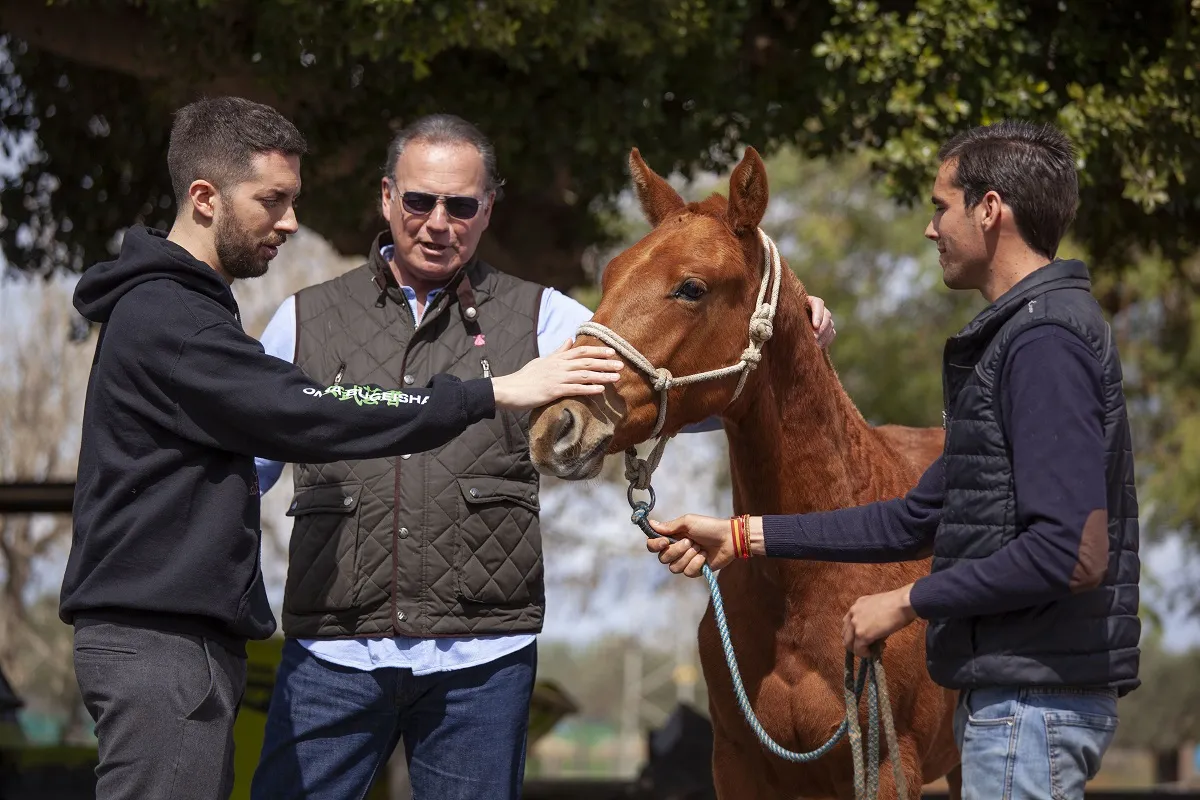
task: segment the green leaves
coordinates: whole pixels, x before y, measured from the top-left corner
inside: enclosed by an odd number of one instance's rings
[[[929,219],[929,208],[907,209],[897,205],[874,179],[867,154],[835,160],[802,159],[785,150],[769,161],[773,208],[792,208],[795,212],[768,229],[808,291],[823,298],[840,321],[832,358],[844,385],[866,418],[872,422],[932,426],[940,424],[941,396],[940,352],[945,340],[967,322],[981,306],[979,298],[951,292],[943,287],[935,247],[922,236]]]
[[[162,147],[146,148],[145,139],[162,140],[172,109],[201,93],[240,92],[278,104],[310,137],[304,221],[343,247],[362,248],[377,220],[372,186],[390,132],[421,113],[450,110],[474,121],[495,140],[513,204],[522,196],[557,205],[572,220],[561,231],[573,253],[605,235],[603,213],[624,183],[628,149],[636,144],[653,163],[689,171],[728,167],[746,143],[768,153],[787,144],[813,156],[870,150],[870,163],[894,197],[908,201],[926,195],[940,144],[962,128],[1014,116],[1045,120],[1065,127],[1079,145],[1085,198],[1075,233],[1105,266],[1117,269],[1136,251],[1157,248],[1179,260],[1196,248],[1200,221],[1196,184],[1200,168],[1200,92],[1197,85],[1200,9],[1190,0],[1044,4],[1020,0],[821,0],[804,4],[734,0],[471,0],[347,0],[338,3],[271,0],[250,4],[199,0],[76,0],[67,7],[38,0],[13,0],[36,24],[10,26],[30,47],[23,53],[10,45],[14,73],[6,78],[7,93],[30,107],[5,119],[9,131],[33,126],[47,161],[30,172],[32,187],[44,172],[62,185],[48,196],[11,183],[0,196],[8,226],[2,237],[7,258],[25,269],[47,269],[63,251],[80,253],[72,268],[105,255],[114,220],[134,222],[147,199],[163,192]],[[84,60],[69,37],[118,18],[134,39]],[[106,175],[87,191],[78,187],[77,147],[97,114],[110,120],[110,136],[89,144],[87,155]],[[135,62],[199,66],[134,74],[125,50],[145,54]],[[17,240],[16,230],[35,222],[44,235]],[[131,203],[92,218],[97,203],[125,202]],[[579,280],[578,263],[563,263],[564,277]],[[134,131],[112,123],[115,119],[137,120]],[[124,189],[110,184],[116,174],[127,175]]]
[[[1187,0],[1157,4],[1113,3],[1102,9],[1085,4],[1059,4],[1058,9],[1007,0],[917,0],[883,12],[876,3],[833,0],[834,16],[815,50],[831,74],[847,73],[820,88],[824,109],[838,116],[823,126],[880,148],[874,164],[891,175],[896,193],[917,196],[932,177],[930,155],[956,129],[1011,117],[1042,119],[1062,125],[1079,145],[1085,185],[1096,188],[1088,214],[1081,218],[1078,233],[1100,258],[1115,264],[1127,256],[1131,247],[1154,245],[1164,232],[1146,216],[1158,213],[1173,237],[1182,232],[1177,222],[1198,212],[1194,204],[1172,202],[1197,191],[1186,184],[1200,173],[1200,93],[1196,85],[1198,9]],[[1195,249],[1195,235],[1173,252]]]

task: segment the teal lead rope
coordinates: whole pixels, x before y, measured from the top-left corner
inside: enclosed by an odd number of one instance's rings
[[[783,760],[796,763],[809,763],[828,753],[848,733],[853,755],[855,795],[857,800],[873,800],[878,797],[880,757],[879,748],[879,719],[882,715],[899,798],[907,798],[907,786],[899,756],[899,751],[879,644],[875,647],[871,658],[863,660],[856,674],[854,653],[846,652],[844,678],[845,718],[829,740],[814,750],[803,753],[791,751],[776,743],[762,726],[753,710],[744,686],[730,634],[722,596],[714,573],[706,563],[702,569],[709,588],[717,627],[739,706],[746,721],[765,748]],[[626,495],[633,510],[631,520],[649,538],[660,538],[647,519],[655,503],[654,489],[647,487],[650,501],[634,501],[632,483]],[[864,687],[868,688],[868,726],[867,757],[864,764],[862,736],[858,708]]]

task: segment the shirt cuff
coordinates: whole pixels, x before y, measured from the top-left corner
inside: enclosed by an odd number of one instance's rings
[[[954,606],[954,597],[946,598],[941,590],[940,582],[934,573],[919,579],[913,584],[909,597],[910,604],[914,612],[922,619],[928,620],[949,617],[946,612],[947,606]]]
[[[798,545],[797,538],[797,532],[801,527],[794,517],[778,515],[763,515],[763,538],[764,550],[767,557],[799,558],[803,557],[802,550]]]

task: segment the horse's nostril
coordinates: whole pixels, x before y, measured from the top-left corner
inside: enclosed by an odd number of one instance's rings
[[[556,450],[561,451],[572,446],[577,438],[575,417],[570,410],[564,408],[560,413],[555,425],[554,436],[554,445]]]
[[[571,433],[575,431],[575,415],[571,414],[569,410],[564,408],[562,412],[558,416],[558,422],[554,429],[554,441],[562,441],[571,437]]]

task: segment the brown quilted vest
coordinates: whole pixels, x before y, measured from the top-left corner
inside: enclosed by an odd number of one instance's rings
[[[301,638],[404,636],[440,637],[541,631],[544,613],[544,584],[539,512],[539,477],[530,460],[527,440],[528,416],[499,411],[494,419],[474,424],[452,442],[436,450],[393,458],[294,465],[295,497],[288,512],[294,519],[282,617],[285,636]],[[315,381],[389,387],[425,385],[434,374],[448,373],[465,379],[512,373],[538,355],[536,333],[542,287],[511,277],[476,259],[427,307],[419,328],[379,249],[392,241],[386,232],[375,240],[368,263],[330,281],[303,290],[296,295],[297,336],[296,363]]]

